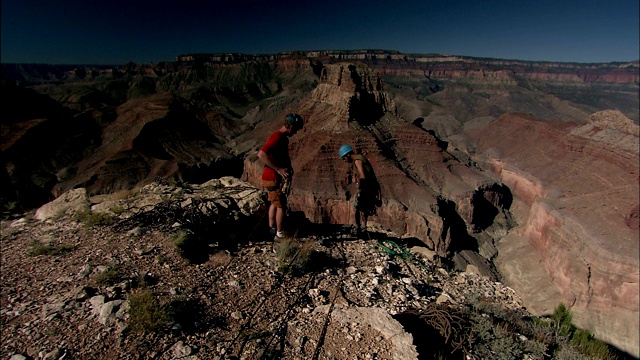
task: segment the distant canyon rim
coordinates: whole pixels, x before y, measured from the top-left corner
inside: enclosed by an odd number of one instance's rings
[[[235,54],[179,55],[174,62],[145,65],[131,64],[109,67],[3,64],[2,165],[3,211],[33,209],[73,188],[84,187],[93,195],[137,188],[160,177],[199,184],[212,178],[231,175],[258,185],[262,165],[254,154],[287,113],[295,110],[305,118],[305,129],[290,140],[295,172],[291,206],[314,222],[350,224],[352,214],[342,181],[347,167],[336,158],[338,147],[346,142],[365,152],[373,163],[382,187],[384,202],[375,221],[383,227],[417,238],[460,270],[472,270],[515,288],[533,314],[548,314],[561,302],[570,307],[577,325],[635,356],[639,356],[639,185],[638,178],[639,62],[584,64],[470,58],[458,56],[403,54],[389,50],[299,52],[258,56]]]

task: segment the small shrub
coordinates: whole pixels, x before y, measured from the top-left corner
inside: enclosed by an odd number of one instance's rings
[[[112,212],[117,215],[119,215],[123,213],[124,211],[124,207],[120,205],[115,205],[109,210]]]
[[[167,259],[166,257],[162,255],[158,255],[156,258],[156,262],[160,265],[164,265],[167,261]]]
[[[142,271],[138,273],[137,273],[134,277],[130,279],[132,287],[135,288],[145,288],[149,286],[151,286],[157,283],[157,278],[156,278],[149,273],[145,272],[146,271]]]
[[[116,200],[124,200],[130,198],[132,195],[133,194],[131,190],[125,189],[121,189],[123,190],[119,190],[113,194],[113,199]]]
[[[279,271],[285,274],[295,275],[305,273],[309,266],[309,261],[313,253],[312,247],[312,243],[301,243],[292,238],[286,238],[279,244],[275,248],[279,264]]]
[[[101,272],[97,274],[94,280],[96,285],[103,286],[107,286],[116,284],[120,281],[120,277],[119,272],[117,268],[113,266],[107,266],[106,270]]]
[[[552,358],[556,360],[585,360],[585,356],[576,349],[571,346],[565,344],[565,345],[561,346],[557,351],[555,351]]]
[[[170,240],[172,244],[176,247],[180,255],[184,256],[188,249],[192,247],[195,241],[195,237],[193,232],[186,230],[179,230],[171,236]]]
[[[264,338],[268,337],[272,335],[270,331],[264,330],[266,331],[260,331],[254,332],[248,335],[247,338],[249,340],[255,340]]]
[[[2,215],[2,218],[4,218],[8,219],[14,217],[12,216],[21,212],[21,210],[20,205],[18,201],[5,201],[5,199],[0,199],[0,211]]]
[[[130,304],[130,311],[128,325],[131,331],[136,332],[155,332],[160,330],[167,325],[170,320],[170,317],[168,313],[159,303],[150,290],[143,290],[131,293],[129,298]]]
[[[528,331],[525,332],[530,335],[533,339],[541,343],[546,344],[551,344],[554,338],[552,327],[552,323],[550,319],[544,318],[532,317],[528,323]]]
[[[572,323],[572,315],[565,305],[561,303],[555,310],[551,318],[555,327],[556,335],[560,337],[559,342],[567,344],[561,347],[559,354],[559,358],[573,359],[574,352],[578,352],[583,358],[586,356],[597,359],[614,359],[615,355],[611,351],[607,344],[594,338],[590,331],[577,328]],[[575,350],[564,349],[569,346]]]
[[[110,225],[113,221],[112,217],[108,214],[99,212],[94,213],[87,209],[87,210],[77,213],[75,217],[75,220],[84,224],[89,227],[98,226],[105,226]]]
[[[38,241],[34,241],[31,245],[31,249],[29,251],[28,255],[31,256],[47,255],[54,256],[62,254],[73,250],[74,246],[62,244],[58,245],[47,244],[43,244]]]
[[[532,360],[540,360],[544,359],[549,358],[547,353],[548,347],[546,343],[541,342],[534,340],[529,340],[524,343],[525,349],[525,353],[527,353]]]
[[[202,263],[208,260],[209,255],[207,243],[201,236],[188,229],[183,229],[173,233],[170,237],[170,241],[175,247],[179,255],[191,263]]]
[[[562,302],[555,310],[551,318],[554,322],[556,327],[556,331],[557,335],[568,338],[572,335],[575,330],[575,327],[572,323],[572,316],[570,312]]]
[[[569,343],[574,346],[582,353],[586,355],[592,356],[599,359],[608,359],[613,357],[608,345],[601,341],[594,338],[590,331],[587,330],[577,329],[570,340]]]

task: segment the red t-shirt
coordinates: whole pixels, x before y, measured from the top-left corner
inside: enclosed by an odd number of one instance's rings
[[[288,148],[289,140],[287,135],[278,130],[269,137],[261,150],[266,153],[274,164],[275,165],[280,168],[291,168],[291,163],[288,152]],[[275,181],[281,176],[273,169],[265,165],[262,175],[262,180]]]

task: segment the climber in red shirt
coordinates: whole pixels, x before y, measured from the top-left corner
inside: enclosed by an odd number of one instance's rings
[[[283,227],[283,222],[285,215],[288,188],[288,184],[293,174],[293,170],[291,166],[291,160],[288,153],[289,137],[294,135],[303,128],[304,122],[302,117],[298,114],[294,113],[290,113],[285,117],[285,121],[281,128],[273,133],[267,140],[263,147],[258,151],[258,157],[265,165],[262,174],[262,185],[268,192],[268,198],[270,205],[268,212],[268,219],[271,232],[278,238],[283,238],[285,235]]]

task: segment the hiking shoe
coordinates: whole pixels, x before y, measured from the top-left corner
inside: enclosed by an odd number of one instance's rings
[[[276,232],[274,236],[274,241],[280,241],[284,239],[286,237],[286,233],[283,231],[279,232]]]

